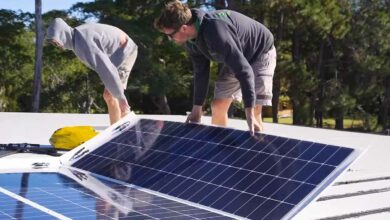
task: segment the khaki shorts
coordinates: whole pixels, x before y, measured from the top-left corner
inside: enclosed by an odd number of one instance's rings
[[[274,46],[269,51],[261,56],[255,61],[251,64],[255,77],[256,105],[268,106],[272,106],[272,97],[273,79],[274,73],[276,66],[276,50]],[[234,73],[227,66],[223,66],[220,71],[217,78],[216,83],[215,81],[214,99],[222,99],[231,98],[238,101],[242,101],[242,95],[239,81],[234,75]]]
[[[134,65],[135,61],[137,57],[138,51],[136,47],[133,52],[129,55],[126,58],[123,62],[118,68],[118,73],[124,89],[128,88],[127,87],[128,79],[130,75],[132,69]]]

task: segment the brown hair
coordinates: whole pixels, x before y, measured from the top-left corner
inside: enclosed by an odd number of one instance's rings
[[[177,29],[181,27],[182,25],[186,24],[190,24],[192,21],[192,15],[191,11],[187,5],[182,3],[177,0],[173,0],[175,1],[168,2],[165,6],[161,11],[161,13],[158,18],[156,18],[154,22],[154,26],[156,29],[161,31],[164,28]]]

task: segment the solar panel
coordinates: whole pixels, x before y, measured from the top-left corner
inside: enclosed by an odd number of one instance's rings
[[[33,217],[41,217],[41,219],[46,219],[52,216],[50,216],[50,215],[20,201],[0,192],[0,219],[23,219],[28,213],[28,216]]]
[[[142,119],[131,123],[121,125],[114,130],[108,141],[88,150],[81,149],[71,158],[68,164],[75,168],[135,186],[157,195],[165,195],[171,198],[187,202],[192,206],[207,207],[211,210],[233,218],[264,219],[271,219],[290,218],[311,201],[345,169],[355,158],[357,154],[354,149],[262,134],[250,136],[248,132],[226,128],[146,119]]]
[[[145,192],[131,186],[127,186],[92,176],[84,172],[62,168],[59,173],[4,174],[0,174],[0,180],[2,187],[0,187],[0,219],[53,219],[53,217],[57,219],[176,219],[227,219],[227,217],[214,212],[212,212]],[[29,178],[24,178],[26,174]]]

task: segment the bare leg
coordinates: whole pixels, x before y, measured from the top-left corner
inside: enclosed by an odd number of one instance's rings
[[[131,112],[129,111],[124,111],[126,112],[121,112],[121,118],[122,118],[129,114]]]
[[[118,101],[115,97],[113,97],[111,93],[106,89],[105,88],[103,95],[103,97],[107,105],[108,109],[109,116],[110,122],[111,125],[121,119],[121,112]]]
[[[255,108],[255,113],[254,111],[256,121],[259,123],[260,128],[260,132],[262,132],[264,130],[262,120],[262,105],[256,105]]]
[[[214,99],[211,105],[212,111],[212,124],[222,126],[227,126],[228,116],[227,112],[232,101],[232,99],[227,98],[229,99]]]

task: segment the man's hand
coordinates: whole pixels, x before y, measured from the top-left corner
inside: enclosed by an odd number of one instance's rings
[[[254,114],[254,108],[252,107],[247,107],[249,108],[245,108],[245,110],[246,118],[249,129],[250,134],[253,136],[255,132],[260,132],[262,129],[258,122],[257,121]]]
[[[202,115],[202,106],[196,105],[194,105],[191,112],[188,116],[186,120],[186,123],[200,123]]]
[[[119,101],[119,106],[121,110],[121,115],[122,117],[128,114],[129,112],[130,114],[130,107],[127,101],[127,99],[121,99],[117,100]]]

